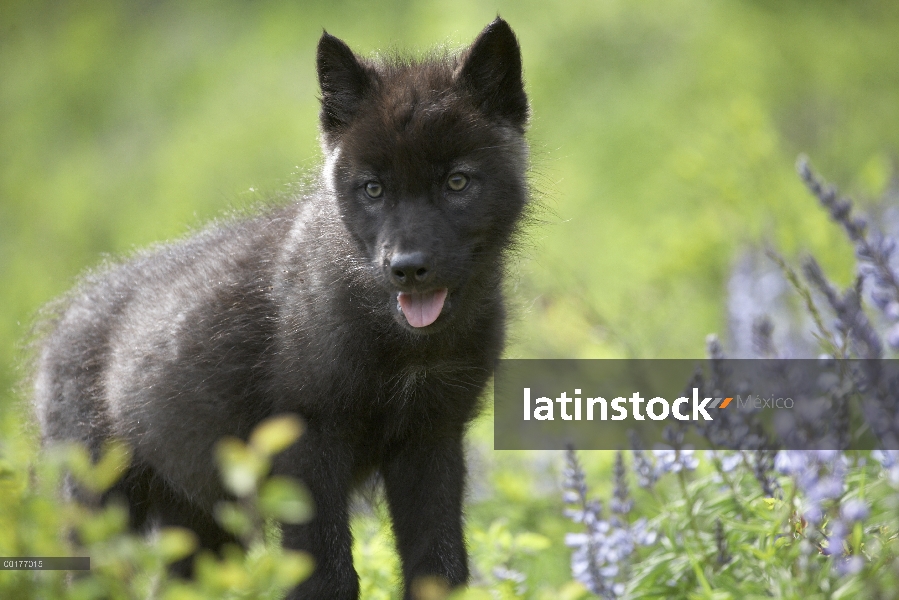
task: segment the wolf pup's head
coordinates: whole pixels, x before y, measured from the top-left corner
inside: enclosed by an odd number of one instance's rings
[[[515,230],[527,200],[526,176],[527,148],[523,135],[529,109],[523,87],[520,48],[509,24],[497,17],[459,56],[410,60],[397,58],[374,62],[356,56],[344,42],[324,32],[318,46],[317,67],[322,96],[320,114],[326,183],[336,200],[343,221],[396,321],[412,332],[430,333],[441,329],[463,311],[479,311],[478,303],[497,293],[503,251]]]

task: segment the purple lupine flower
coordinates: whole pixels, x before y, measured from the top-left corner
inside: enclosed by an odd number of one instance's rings
[[[820,527],[828,510],[824,503],[834,502],[841,497],[845,489],[845,480],[848,464],[846,457],[839,451],[828,450],[824,451],[780,451],[775,458],[775,469],[793,478],[804,502],[803,516],[810,523]],[[828,522],[826,540],[821,549],[825,555],[834,557],[834,566],[839,577],[859,572],[864,566],[864,561],[859,555],[844,557],[847,550],[846,543],[855,524],[867,518],[870,510],[866,503],[858,499],[849,499],[841,504],[839,515]],[[811,553],[811,545],[806,548]]]
[[[630,443],[632,448],[633,464],[634,471],[637,476],[637,482],[640,487],[646,489],[651,489],[658,478],[654,463],[650,459],[644,450],[638,434],[634,431],[630,429],[629,433]]]
[[[774,325],[771,319],[766,313],[755,318],[752,322],[751,330],[752,344],[752,349],[756,356],[767,358],[773,358],[777,357],[777,351],[774,345],[773,338]]]
[[[892,257],[896,248],[896,242],[891,236],[876,232],[869,232],[866,220],[852,216],[852,201],[847,198],[839,197],[839,192],[834,186],[826,184],[815,175],[805,157],[800,157],[797,163],[797,170],[809,189],[829,212],[832,218],[842,226],[855,247],[855,254],[859,261],[858,270],[861,276],[872,281],[875,285],[871,297],[874,304],[885,313],[892,302],[899,302],[899,278],[892,264]]]
[[[809,451],[785,450],[777,453],[774,459],[774,469],[792,477],[804,500],[804,509],[803,516],[811,523],[817,525],[822,522],[825,512],[823,506],[824,502],[838,499],[844,491],[847,466],[845,458],[841,452],[832,450]]]
[[[848,557],[838,559],[835,563],[835,567],[838,575],[843,576],[853,575],[859,573],[864,567],[864,559],[858,555],[853,555]]]
[[[624,462],[623,453],[620,451],[616,453],[616,459],[614,467],[614,475],[615,481],[613,497],[610,503],[610,508],[613,513],[620,515],[627,515],[633,507],[634,502],[630,495],[626,477],[626,472]]]
[[[857,554],[845,556],[847,548],[846,543],[856,523],[860,522],[867,518],[870,510],[866,503],[858,499],[851,499],[841,504],[840,511],[840,516],[831,523],[827,546],[823,550],[824,554],[835,557],[834,566],[838,575],[845,576],[859,572],[864,566],[864,559]]]
[[[888,329],[885,335],[886,341],[891,348],[895,350],[899,349],[899,323],[896,323]]]
[[[851,499],[842,503],[841,508],[841,517],[844,522],[853,524],[865,520],[868,516],[870,512],[870,508],[864,501],[857,499]]]
[[[601,504],[589,501],[584,473],[573,449],[569,447],[565,472],[564,493],[565,504],[579,506],[573,512],[579,517],[576,521],[584,524],[586,530],[582,533],[571,533],[566,535],[565,542],[572,550],[571,564],[573,577],[593,593],[607,600],[616,600],[624,594],[626,588],[622,582],[630,567],[629,561],[637,545],[648,545],[655,542],[656,534],[649,528],[645,519],[640,519],[632,524],[627,524],[626,517],[632,506],[625,478],[626,473],[623,458],[620,454],[616,460],[616,480],[614,497],[612,503],[615,516],[608,520],[602,518]]]
[[[791,284],[783,269],[788,269],[785,260],[771,248],[746,250],[736,261],[727,284],[727,312],[728,348],[733,358],[781,358],[813,356],[818,343],[811,333],[815,328],[811,315],[794,310]]]
[[[872,457],[879,461],[884,470],[885,470],[890,481],[895,486],[899,486],[899,450],[873,450]]]
[[[841,556],[844,551],[843,545],[851,530],[842,520],[835,520],[830,527],[830,534],[828,537],[828,545],[823,549],[824,555],[837,556]]]
[[[656,474],[659,476],[668,473],[678,473],[682,471],[694,471],[697,467],[700,461],[694,455],[694,450],[689,448],[676,449],[660,445],[652,451],[656,459]]]
[[[657,531],[649,526],[648,520],[643,516],[636,521],[630,524],[630,530],[632,538],[637,545],[644,546],[648,546],[654,544],[657,539]]]
[[[722,471],[726,473],[732,472],[743,460],[743,453],[738,451],[730,451],[708,450],[705,453],[706,459],[713,462],[717,461]]]
[[[899,320],[899,302],[893,301],[888,303],[884,311],[885,316],[891,321],[895,322]]]
[[[572,446],[566,452],[567,466],[564,472],[564,493],[563,498],[568,506],[564,514],[576,522],[585,524],[586,532],[581,534],[567,534],[565,544],[573,549],[571,563],[573,577],[592,592],[605,598],[615,599],[618,595],[602,572],[603,565],[598,554],[599,547],[598,540],[606,524],[601,519],[601,505],[588,499],[585,474]]]
[[[862,309],[860,288],[861,280],[857,281],[856,286],[847,289],[843,294],[839,294],[828,280],[814,257],[808,256],[803,262],[803,272],[809,282],[815,286],[825,297],[838,318],[836,325],[837,330],[852,341],[858,355],[862,358],[877,359],[882,357],[882,343],[879,336],[874,330],[867,316]]]
[[[721,467],[724,472],[730,472],[734,470],[742,461],[742,457],[740,453],[734,452],[726,455],[721,458]]]

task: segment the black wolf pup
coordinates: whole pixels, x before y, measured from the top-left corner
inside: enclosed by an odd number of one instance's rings
[[[406,599],[417,577],[440,577],[452,586],[464,584],[469,576],[462,522],[464,478],[463,435],[504,344],[503,270],[505,254],[517,232],[527,203],[525,126],[528,114],[518,42],[509,25],[498,17],[458,56],[436,55],[418,60],[391,57],[376,61],[357,57],[344,42],[324,32],[317,49],[317,69],[321,92],[321,138],[325,161],[319,181],[306,197],[251,217],[218,223],[190,238],[141,253],[129,261],[89,275],[67,296],[41,348],[35,384],[35,406],[46,442],[79,439],[96,454],[106,439],[121,438],[133,448],[133,464],[112,491],[127,500],[136,530],[156,523],[192,527],[204,547],[216,549],[232,539],[212,518],[214,504],[226,497],[213,462],[214,444],[225,435],[244,437],[265,417],[287,413],[299,415],[308,426],[302,438],[277,458],[273,471],[301,479],[311,492],[317,512],[310,524],[283,526],[283,544],[313,553],[317,566],[313,576],[290,594],[293,599],[356,599],[360,586],[352,563],[348,505],[352,488],[377,471],[383,480],[402,566]]]

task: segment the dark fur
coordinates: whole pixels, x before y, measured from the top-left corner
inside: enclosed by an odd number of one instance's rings
[[[210,517],[214,504],[225,497],[213,460],[213,447],[221,436],[246,436],[262,418],[281,413],[298,413],[308,425],[302,439],[278,457],[273,471],[303,479],[318,508],[311,524],[283,526],[284,545],[311,551],[318,563],[313,577],[291,593],[291,598],[357,598],[359,584],[352,564],[347,502],[352,489],[376,470],[383,478],[409,598],[413,578],[436,575],[456,586],[469,578],[461,515],[465,473],[462,438],[504,343],[504,310],[501,289],[504,258],[527,201],[525,125],[528,114],[517,41],[507,23],[497,18],[461,56],[436,59],[372,61],[357,58],[343,42],[325,33],[319,42],[317,64],[322,93],[321,128],[326,162],[320,182],[308,197],[257,216],[213,226],[185,241],[163,246],[87,278],[69,295],[41,349],[35,388],[35,406],[46,441],[81,440],[96,454],[106,439],[120,437],[133,448],[134,463],[113,491],[128,500],[135,529],[156,522],[193,527],[205,547],[217,548],[231,539]],[[438,288],[450,290],[444,310],[432,326],[414,329],[397,309],[397,292]],[[457,193],[447,187],[447,177],[458,171],[471,177],[467,188]],[[382,183],[384,195],[376,200],[365,196],[365,183],[374,179]],[[410,259],[418,275],[405,279],[396,265]]]

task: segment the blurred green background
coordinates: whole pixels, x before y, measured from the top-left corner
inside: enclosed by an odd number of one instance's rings
[[[744,244],[769,239],[789,253],[808,248],[820,253],[836,278],[847,280],[844,242],[794,176],[795,155],[805,151],[824,174],[858,197],[873,197],[885,186],[899,143],[899,4],[894,1],[695,0],[544,2],[358,2],[305,0],[301,2],[3,2],[0,9],[0,322],[0,389],[9,390],[35,309],[71,286],[75,277],[102,258],[184,234],[222,212],[276,195],[319,165],[314,50],[323,27],[361,52],[465,45],[499,12],[520,37],[532,107],[533,176],[543,224],[531,230],[513,284],[518,305],[509,354],[523,357],[700,356],[706,332],[722,330],[724,282],[735,253]]]
[[[793,173],[797,153],[806,152],[823,175],[863,202],[879,196],[894,170],[899,142],[899,3],[894,0],[756,0],[408,1],[183,2],[149,1],[19,2],[0,0],[0,418],[0,452],[23,419],[12,407],[25,353],[21,349],[39,306],[71,287],[78,274],[111,256],[189,233],[217,215],[284,194],[319,165],[314,51],[323,27],[365,55],[397,48],[463,47],[499,12],[520,36],[533,115],[530,127],[534,181],[541,223],[530,230],[511,282],[514,311],[508,355],[518,357],[687,357],[703,355],[705,334],[724,330],[726,279],[737,253],[748,245],[771,241],[789,255],[813,250],[835,281],[849,282],[852,250]],[[531,455],[532,468],[501,466],[513,458],[489,452],[489,426],[482,423],[474,435],[484,449],[473,457],[475,472],[491,472],[489,480],[473,476],[475,538],[498,514],[553,538],[556,552],[531,567],[564,582],[568,555],[561,543],[562,522],[553,481],[540,478],[554,458]],[[364,520],[359,530],[371,533],[380,525]],[[376,535],[361,551],[368,552],[384,538]]]

